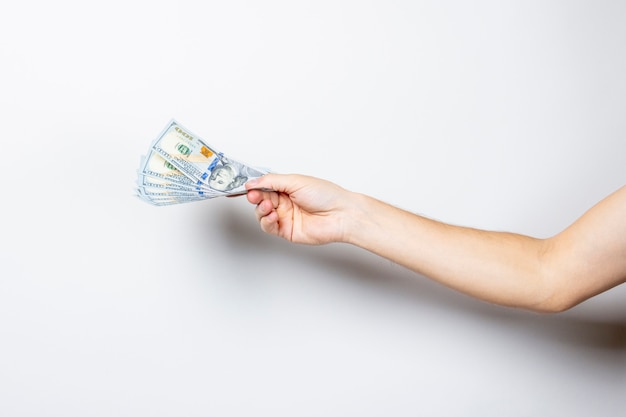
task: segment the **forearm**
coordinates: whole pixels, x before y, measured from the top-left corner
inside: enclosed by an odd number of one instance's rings
[[[457,290],[489,302],[540,311],[562,311],[626,281],[626,186],[601,201],[565,230],[546,240],[512,233],[494,232],[444,224],[400,209],[365,195],[351,192],[327,181],[300,175],[267,174],[259,179],[247,182],[248,200],[256,206],[256,214],[263,230],[296,243],[317,244],[344,242],[361,247]]]
[[[551,309],[545,305],[551,297],[550,289],[546,284],[546,273],[543,255],[546,241],[512,233],[492,232],[445,224],[405,211],[364,195],[357,194],[353,196],[357,201],[346,227],[345,241],[365,249],[457,290],[489,302],[535,310]]]

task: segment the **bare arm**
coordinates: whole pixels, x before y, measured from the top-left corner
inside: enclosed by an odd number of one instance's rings
[[[489,302],[539,311],[562,311],[586,299],[626,281],[626,186],[599,203],[564,231],[549,239],[538,239],[518,234],[487,231],[445,224],[400,209],[365,195],[350,192],[326,181],[304,176],[270,174],[249,185],[248,201],[257,205],[256,213],[263,230],[298,243],[319,244],[331,242],[346,242],[370,251],[457,290]],[[256,187],[276,190],[272,192],[251,189]]]
[[[378,254],[457,290],[490,302],[540,311],[562,311],[626,280],[626,186],[594,207],[566,230],[549,239],[538,239],[518,234],[486,231],[448,225],[418,216],[365,197],[363,205],[364,213],[353,217],[358,224],[349,235],[349,242]],[[377,214],[368,217],[367,212]]]

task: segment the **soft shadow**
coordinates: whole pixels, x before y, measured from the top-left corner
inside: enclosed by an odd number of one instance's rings
[[[251,213],[250,207],[231,203],[213,207],[214,215],[202,225],[214,234],[218,232],[226,243],[241,252],[279,253],[286,258],[296,259],[304,265],[322,265],[337,272],[332,279],[342,279],[373,287],[382,293],[431,307],[452,311],[464,316],[473,315],[494,325],[518,330],[538,338],[549,339],[559,343],[593,349],[604,350],[619,354],[626,353],[626,319],[621,317],[597,319],[584,317],[575,314],[575,309],[560,314],[542,314],[489,304],[472,298],[445,287],[374,255],[348,245],[335,244],[323,246],[295,245],[261,232]]]

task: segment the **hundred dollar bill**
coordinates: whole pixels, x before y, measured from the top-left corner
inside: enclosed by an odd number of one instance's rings
[[[204,140],[181,125],[176,120],[172,120],[155,140],[152,144],[151,149],[194,182],[196,186],[203,188],[207,187],[218,195],[230,195],[246,193],[244,185],[248,180],[265,175],[268,171],[254,168],[228,157],[209,146]]]
[[[188,194],[192,194],[205,195],[205,192],[194,189],[178,184],[174,183],[158,178],[148,176],[144,175],[139,175],[137,182],[137,186],[140,188],[153,189],[163,191],[173,191],[184,192]]]
[[[144,186],[159,187],[172,190],[181,189],[193,191],[202,194],[208,193],[218,195],[207,186],[195,182],[176,168],[169,162],[160,156],[155,151],[150,151],[147,155],[143,157],[138,172],[138,186]]]
[[[191,199],[174,196],[155,196],[147,195],[140,189],[138,189],[136,195],[140,199],[153,205],[160,206],[176,204],[180,204],[198,201],[204,200],[208,199],[189,198]]]
[[[167,186],[165,187],[161,184],[152,184],[146,181],[145,180],[142,184],[137,186],[136,193],[141,199],[152,204],[164,203],[168,202],[175,203],[180,203],[205,200],[216,197],[216,194],[200,192],[184,188],[172,188],[172,186]]]
[[[162,205],[165,203],[181,203],[205,200],[216,196],[213,194],[205,194],[199,193],[195,190],[166,188],[155,186],[146,183],[137,186],[136,191],[136,195],[143,200],[152,204],[158,205]]]
[[[167,200],[171,199],[182,200],[201,200],[211,198],[214,196],[204,196],[193,193],[192,192],[184,191],[164,190],[159,188],[146,187],[144,186],[137,189],[140,196],[152,200]]]
[[[185,196],[191,198],[198,198],[198,199],[214,197],[216,195],[206,194],[200,193],[195,191],[182,188],[167,188],[163,187],[159,184],[154,184],[144,183],[137,188],[148,195],[161,196]]]

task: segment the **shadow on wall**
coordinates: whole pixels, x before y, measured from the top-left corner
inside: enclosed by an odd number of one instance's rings
[[[262,233],[252,214],[252,207],[244,207],[244,200],[234,204],[230,201],[225,204],[213,204],[211,216],[206,216],[206,211],[200,216],[204,221],[203,228],[220,235],[219,239],[243,254],[247,252],[266,253],[298,261],[309,267],[323,265],[328,269],[336,271],[332,279],[347,280],[372,287],[383,296],[390,296],[438,309],[455,312],[464,316],[474,315],[494,326],[512,329],[534,338],[548,339],[571,346],[614,353],[621,357],[626,353],[626,318],[618,316],[611,320],[581,317],[571,313],[576,309],[553,315],[542,314],[493,305],[469,297],[447,288],[390,262],[381,262],[381,258],[348,245],[307,246],[291,244],[281,239]]]

